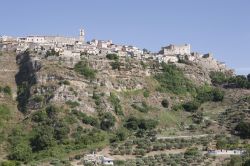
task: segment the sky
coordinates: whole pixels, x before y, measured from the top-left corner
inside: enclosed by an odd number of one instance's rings
[[[246,74],[250,73],[250,9],[250,0],[0,0],[0,35],[20,36],[35,35],[51,35],[78,36],[80,27],[84,28],[87,40],[98,39],[111,39],[114,43],[131,45],[157,52],[164,46],[171,44],[183,44],[187,43],[191,44],[192,51],[203,53],[213,53],[214,57],[220,61],[226,63],[230,68],[234,68],[238,74]]]

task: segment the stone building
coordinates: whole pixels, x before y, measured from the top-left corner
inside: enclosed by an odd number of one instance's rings
[[[171,45],[164,47],[163,46],[160,52],[159,52],[160,54],[169,55],[190,55],[191,53],[191,48],[190,44],[180,45],[172,45],[171,43]]]

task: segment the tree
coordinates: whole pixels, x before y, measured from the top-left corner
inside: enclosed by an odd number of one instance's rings
[[[244,166],[249,166],[250,164],[250,159],[248,159],[248,161],[247,159],[243,165]]]
[[[224,74],[226,73],[220,72],[212,72],[211,71],[210,76],[212,83],[216,85],[216,84],[220,85],[227,82],[227,78],[228,79],[226,75]]]
[[[163,99],[161,103],[164,108],[168,108],[169,104],[169,103],[167,99]]]
[[[121,63],[118,61],[114,61],[116,62],[112,62],[111,65],[113,70],[117,69],[120,70]]]
[[[115,125],[115,121],[116,121],[114,116],[109,112],[105,113],[104,114],[101,118],[101,122],[100,125],[101,129],[106,130],[112,129],[110,128],[112,127]]]
[[[13,150],[12,148],[9,158],[10,156],[10,159],[19,161],[23,161],[26,162],[31,160],[32,156],[32,149],[28,143],[29,142],[20,142],[20,143],[13,147]]]
[[[250,138],[250,122],[242,122],[244,121],[241,122],[237,125],[235,129],[238,133],[238,135],[242,137],[243,138]]]
[[[112,60],[118,60],[119,58],[120,57],[116,54],[107,54],[106,57],[107,59]]]
[[[124,126],[128,129],[130,130],[134,130],[138,129],[138,124],[139,122],[137,118],[132,116],[133,117],[129,117],[126,122]]]
[[[200,104],[200,103],[196,101],[192,101],[190,102],[186,102],[188,103],[183,104],[183,109],[184,107],[185,111],[190,112],[194,112],[199,108]]]
[[[47,149],[55,145],[54,132],[53,128],[50,126],[46,126],[47,125],[43,126],[38,126],[35,130],[35,135],[31,140],[32,149],[35,151],[38,151]]]
[[[224,92],[221,90],[217,88],[213,90],[213,101],[218,102],[218,101],[222,101],[224,98]]]
[[[248,82],[250,82],[250,74],[247,75]]]
[[[68,134],[70,131],[69,127],[67,125],[64,121],[57,121],[54,128],[54,132],[55,132],[54,134],[56,139],[60,141],[61,141],[67,138]]]

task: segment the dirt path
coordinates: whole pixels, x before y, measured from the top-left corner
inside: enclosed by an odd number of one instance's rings
[[[202,134],[200,135],[194,135],[188,136],[190,135],[186,136],[188,135],[182,136],[157,136],[157,139],[176,139],[180,138],[187,139],[194,138],[198,138],[210,136],[214,136],[214,134]]]
[[[108,147],[106,148],[102,149],[104,150],[98,152],[97,154],[103,155],[110,158],[117,160],[122,160],[135,159],[136,157],[136,155],[110,155],[110,148]],[[182,149],[176,149],[168,150],[156,151],[152,151],[146,154],[145,156],[152,156],[158,154],[163,154],[161,153],[168,154],[175,154],[182,153],[186,151],[186,148]]]

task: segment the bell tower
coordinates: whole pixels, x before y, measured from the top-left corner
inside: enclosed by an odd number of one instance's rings
[[[84,42],[85,32],[84,34],[84,29],[80,29],[80,32],[79,41],[83,43]]]

